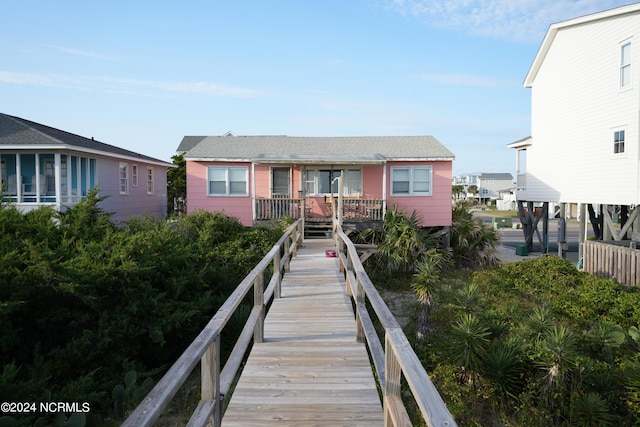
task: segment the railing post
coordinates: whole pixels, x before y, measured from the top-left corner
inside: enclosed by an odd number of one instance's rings
[[[402,371],[394,350],[389,334],[385,333],[385,380],[383,394],[383,406],[384,426],[386,427],[395,426],[394,417],[394,409],[391,402],[401,399],[401,377]]]
[[[366,309],[366,296],[364,287],[359,277],[356,277],[356,294],[355,298],[356,304],[356,341],[359,343],[366,343],[366,336],[363,324],[359,314],[360,309]]]
[[[262,343],[264,339],[264,320],[265,316],[264,301],[264,272],[262,271],[256,278],[254,282],[254,307],[259,307],[261,311],[260,315],[256,323],[254,330],[254,343]]]
[[[280,250],[278,250],[275,255],[273,259],[273,275],[277,275],[277,279],[276,284],[274,291],[274,298],[281,298],[281,284],[282,280],[280,268],[281,257]],[[287,256],[286,251],[284,256]]]
[[[290,271],[290,257],[289,253],[290,249],[290,242],[288,237],[284,242],[284,250],[285,260],[284,267],[284,271]]]
[[[220,393],[220,335],[218,335],[205,352],[201,359],[201,399],[204,401],[215,401],[215,408],[213,418],[209,422],[215,427],[220,427],[222,416],[222,405]]]

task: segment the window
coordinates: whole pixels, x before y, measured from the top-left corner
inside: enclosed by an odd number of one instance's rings
[[[396,196],[400,195],[415,196],[431,196],[431,182],[432,168],[428,166],[422,167],[391,167],[391,194]]]
[[[613,153],[616,154],[621,154],[625,152],[625,130],[616,130],[613,134]]]
[[[248,195],[248,167],[208,167],[208,195],[225,196],[244,196]]]
[[[343,195],[348,196],[357,193],[361,193],[362,189],[361,169],[351,169],[346,171],[338,170],[306,170],[305,187],[307,194],[314,195],[338,195],[339,191],[337,178],[343,175]]]
[[[138,185],[138,166],[135,164],[133,164],[131,173],[132,175],[132,185],[133,187],[137,187]]]
[[[148,193],[150,195],[154,193],[154,176],[153,171],[154,171],[152,167],[147,167],[147,195]]]
[[[631,87],[631,58],[632,54],[631,49],[631,42],[627,42],[621,46],[620,55],[621,60],[620,63],[620,89]]]
[[[119,185],[120,195],[124,195],[128,194],[128,168],[126,163],[120,163],[119,168]]]

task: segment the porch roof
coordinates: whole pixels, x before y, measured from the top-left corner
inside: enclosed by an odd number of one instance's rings
[[[290,163],[331,163],[336,164],[363,163],[382,163],[389,160],[414,160],[452,161],[456,157],[433,136],[390,136],[328,137],[253,136],[210,136],[203,138],[186,151],[185,158],[193,160],[248,161],[259,163],[273,162]],[[185,146],[184,141],[194,142],[194,138],[186,135],[181,146]]]
[[[171,167],[170,163],[121,148],[77,135],[24,119],[0,113],[0,150],[23,150],[27,149],[38,150],[49,149],[60,150],[67,149],[114,157],[131,159]]]

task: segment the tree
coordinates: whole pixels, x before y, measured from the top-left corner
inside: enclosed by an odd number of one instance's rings
[[[169,212],[173,212],[177,214],[181,214],[186,212],[186,161],[184,158],[184,153],[173,155],[172,158],[173,164],[178,167],[170,168],[167,172],[167,193]]]
[[[458,200],[459,199],[463,196],[465,195],[465,189],[463,185],[453,185],[452,188],[452,193],[454,200]]]

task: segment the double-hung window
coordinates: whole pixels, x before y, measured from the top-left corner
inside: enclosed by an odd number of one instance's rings
[[[151,196],[154,192],[154,169],[151,167],[147,167],[147,194]]]
[[[632,76],[631,71],[631,67],[632,47],[631,42],[626,42],[621,45],[620,52],[620,89],[625,89],[632,86],[631,85]]]
[[[127,195],[128,193],[128,165],[125,163],[120,163],[119,166],[119,191],[121,195]]]
[[[213,196],[244,196],[248,195],[248,167],[208,167],[208,185],[207,194]]]
[[[416,166],[414,167],[391,167],[391,194],[394,196],[431,196],[432,192],[432,166]]]
[[[620,129],[618,130],[614,130],[613,135],[613,153],[616,154],[623,154],[625,151],[625,131],[624,129]]]

